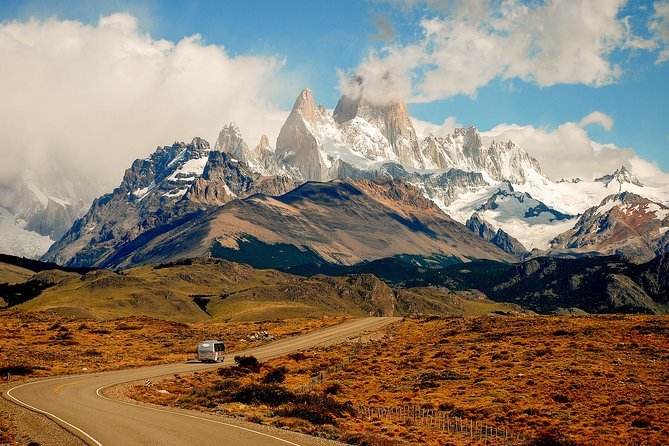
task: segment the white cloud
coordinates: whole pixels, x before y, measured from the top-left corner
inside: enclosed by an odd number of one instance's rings
[[[281,112],[265,99],[267,92],[276,87],[277,73],[282,61],[274,58],[228,55],[223,47],[205,44],[198,35],[185,38],[176,43],[154,39],[138,31],[136,18],[127,14],[114,14],[100,19],[96,27],[79,22],[51,19],[44,21],[9,22],[0,24],[0,96],[4,105],[0,108],[0,133],[3,139],[0,179],[19,171],[27,164],[55,162],[85,171],[108,186],[117,183],[134,158],[147,156],[157,145],[168,145],[175,141],[189,141],[196,135],[213,142],[223,124],[235,120],[250,143],[255,144],[263,132],[274,138],[278,132],[277,117]]]
[[[554,129],[538,128],[530,125],[502,124],[487,132],[482,132],[484,141],[497,140],[513,140],[539,161],[544,172],[551,178],[555,180],[578,177],[584,180],[590,180],[613,171],[622,166],[626,167],[642,181],[651,185],[669,185],[669,175],[653,164],[640,158],[633,149],[618,147],[612,144],[601,144],[591,139],[583,126],[584,121],[596,122],[605,125],[612,124],[603,113],[593,112],[578,122],[566,122]]]
[[[421,23],[423,34],[417,43],[389,46],[368,56],[355,70],[364,78],[365,96],[377,101],[386,100],[383,93],[413,102],[427,102],[460,94],[474,95],[478,89],[495,79],[520,79],[543,87],[558,84],[585,84],[599,86],[615,82],[621,76],[621,68],[609,60],[611,53],[617,49],[652,49],[654,43],[632,34],[628,19],[618,17],[625,0],[555,0],[535,3],[529,6],[518,0],[495,2],[491,0],[469,1],[444,0],[428,2],[429,7],[444,13],[438,17],[424,19]],[[341,90],[346,93],[347,84],[342,79]],[[411,7],[417,2],[410,0],[405,6]]]
[[[422,139],[431,134],[442,137],[452,134],[455,129],[459,127],[464,127],[459,123],[458,123],[455,117],[451,116],[445,118],[442,124],[435,124],[430,122],[417,119],[412,117],[412,122],[416,131],[418,138]]]
[[[610,131],[613,127],[614,122],[612,117],[606,114],[599,111],[594,111],[589,114],[580,120],[579,125],[582,127],[592,124],[598,124],[607,131]]]
[[[660,53],[658,55],[656,62],[659,63],[669,62],[669,1],[658,1],[654,3],[655,13],[651,22],[650,27],[651,31],[653,31],[661,49]]]

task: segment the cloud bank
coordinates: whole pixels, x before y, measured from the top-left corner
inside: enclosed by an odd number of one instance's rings
[[[84,172],[106,189],[118,183],[124,170],[135,158],[148,156],[158,145],[168,145],[175,141],[188,141],[199,135],[212,142],[225,122],[236,121],[251,145],[264,133],[275,138],[284,114],[266,100],[267,92],[276,87],[276,75],[282,63],[281,59],[246,56],[229,56],[223,47],[205,44],[197,34],[175,43],[154,39],[138,30],[137,18],[127,14],[116,14],[100,18],[98,24],[93,26],[74,21],[57,20],[14,22],[0,24],[0,95],[4,104],[0,109],[0,133],[3,137],[0,170],[0,181],[6,181],[26,167],[34,169],[54,163]]]
[[[618,16],[627,0],[552,0],[527,4],[517,0],[500,2],[489,0],[431,0],[426,5],[440,15],[421,20],[422,35],[416,42],[404,45],[392,45],[371,53],[354,71],[363,77],[365,97],[378,103],[401,98],[410,102],[428,102],[460,94],[475,95],[478,89],[496,79],[518,79],[544,87],[560,84],[583,84],[601,86],[615,82],[622,74],[621,68],[610,59],[613,52],[620,50],[652,50],[664,48],[657,58],[659,63],[669,58],[666,45],[669,40],[669,2],[656,2],[654,15],[645,32],[653,35],[644,39],[633,34],[628,18]],[[413,7],[420,2],[391,0],[390,3]],[[339,88],[347,94],[350,86],[342,75]]]
[[[539,161],[543,170],[551,179],[558,180],[563,178],[572,179],[577,177],[583,180],[592,180],[605,174],[611,173],[623,165],[646,184],[664,186],[669,184],[669,175],[654,164],[640,158],[633,149],[619,147],[613,144],[602,144],[592,140],[584,127],[594,124],[600,125],[607,131],[611,129],[614,123],[611,117],[599,111],[594,111],[578,122],[566,122],[553,129],[540,128],[529,125],[501,124],[486,132],[481,132],[485,143],[494,140],[513,140]]]

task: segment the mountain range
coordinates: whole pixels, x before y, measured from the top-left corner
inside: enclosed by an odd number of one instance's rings
[[[418,137],[405,103],[374,104],[363,97],[342,96],[332,113],[316,104],[309,88],[301,91],[273,146],[266,135],[256,145],[247,143],[235,123],[224,125],[212,149],[202,138],[158,148],[152,155],[134,162],[115,191],[95,199],[91,206],[43,256],[44,260],[72,266],[124,267],[193,256],[217,256],[261,266],[288,266],[315,262],[351,265],[391,257],[413,258],[419,263],[442,265],[478,259],[510,261],[539,256],[621,255],[632,261],[644,262],[666,251],[667,239],[665,208],[669,202],[669,185],[657,188],[642,184],[625,167],[592,181],[552,181],[543,173],[540,163],[513,141],[485,141],[475,127],[457,128],[450,135]],[[606,225],[600,216],[603,203],[636,200],[648,211],[629,215],[619,206],[606,209]]]
[[[30,171],[16,172],[12,177],[0,179],[0,252],[18,255],[29,258],[38,258],[57,240],[65,234],[76,220],[86,212],[97,191],[85,177],[74,170],[53,165],[49,167],[42,166],[39,172]]]

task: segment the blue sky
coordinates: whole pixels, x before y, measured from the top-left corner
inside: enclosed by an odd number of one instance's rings
[[[440,41],[426,42],[422,20],[433,19],[440,25],[456,23],[465,12],[455,11],[457,1],[433,1],[428,5],[420,2],[339,0],[334,2],[318,1],[120,1],[33,1],[23,2],[4,0],[0,6],[0,21],[56,18],[79,21],[96,26],[100,16],[124,11],[138,18],[139,29],[154,38],[178,42],[186,36],[200,34],[203,44],[221,45],[231,57],[248,55],[279,58],[284,63],[275,75],[281,80],[281,88],[271,90],[271,101],[281,109],[289,109],[301,88],[307,85],[313,89],[317,101],[332,109],[340,95],[338,69],[350,74],[375,52],[382,59],[391,54],[415,54],[413,47],[422,48],[433,57],[433,45],[440,45]],[[554,78],[545,66],[532,68],[517,76],[504,67],[495,75],[474,85],[474,91],[458,92],[458,86],[432,94],[428,99],[417,99],[420,88],[431,88],[422,80],[436,62],[408,66],[414,88],[408,99],[413,117],[438,124],[451,116],[461,125],[475,125],[485,131],[503,123],[529,126],[550,131],[567,122],[576,122],[595,110],[612,117],[614,124],[609,131],[598,125],[587,125],[589,137],[600,143],[611,143],[621,148],[632,148],[643,158],[660,166],[665,172],[669,172],[669,62],[658,62],[665,43],[648,25],[655,11],[655,2],[634,0],[625,4],[617,13],[618,20],[628,17],[631,33],[648,43],[636,45],[630,40],[603,54],[602,58],[617,70],[615,78],[595,87],[596,80],[574,81],[569,78]],[[481,60],[481,64],[496,62],[493,57]],[[442,82],[453,80],[446,71]],[[478,55],[474,51],[469,57],[476,59]],[[543,1],[531,3],[543,7]],[[469,9],[467,18],[476,13]]]

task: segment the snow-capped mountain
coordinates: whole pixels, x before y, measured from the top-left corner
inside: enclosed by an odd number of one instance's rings
[[[496,230],[477,213],[475,212],[467,221],[465,226],[480,237],[490,241],[497,246],[506,252],[522,259],[527,253],[527,251],[523,245],[516,239],[501,229]]]
[[[0,253],[14,255],[29,258],[38,258],[47,251],[54,242],[51,238],[26,229],[26,222],[18,218],[4,207],[0,207]]]
[[[0,234],[0,253],[3,253],[32,258],[36,258],[42,255],[54,241],[61,237],[70,227],[75,220],[84,213],[95,195],[97,188],[81,176],[67,170],[53,166],[51,170],[39,174],[29,171],[23,171],[14,178],[0,182],[0,209],[2,230]]]
[[[157,236],[168,227],[184,219],[193,218],[212,207],[219,206],[235,199],[261,192],[270,195],[280,195],[295,187],[295,182],[285,178],[264,177],[250,170],[244,162],[233,158],[227,153],[211,150],[208,141],[195,137],[190,144],[176,143],[171,146],[159,147],[148,158],[135,160],[126,172],[120,185],[111,193],[96,199],[87,214],[76,221],[72,227],[44,256],[44,260],[70,265],[100,265],[111,264],[116,256],[143,237],[144,241]]]
[[[453,216],[457,221],[466,221],[475,211],[482,218],[494,226],[503,230],[520,241],[528,249],[546,249],[550,241],[558,234],[572,227],[577,219],[572,215],[566,214],[536,199],[530,193],[517,191],[511,182],[507,181],[479,189],[472,193],[464,194],[445,207],[446,212]]]
[[[625,191],[638,193],[662,203],[669,203],[669,188],[654,188],[642,185],[625,167],[594,181],[552,181],[544,175],[538,161],[513,141],[491,141],[484,143],[476,127],[456,128],[451,134],[441,137],[429,135],[420,142],[406,107],[403,103],[374,104],[361,97],[342,96],[331,115],[323,106],[315,106],[312,90],[306,89],[300,93],[277,139],[275,152],[266,144],[260,157],[241,142],[238,130],[227,127],[220,134],[233,133],[220,148],[244,159],[259,159],[249,163],[256,170],[266,174],[289,176],[297,180],[370,179],[380,176],[400,178],[419,189],[447,213],[464,224],[474,212],[479,212],[490,224],[516,238],[529,249],[547,250],[551,239],[574,226],[578,216],[610,194]]]
[[[481,237],[518,256],[527,248],[537,255],[549,249],[551,240],[575,227],[581,215],[611,194],[632,192],[663,206],[669,204],[669,187],[651,187],[643,184],[624,167],[593,181],[553,181],[544,175],[538,162],[513,141],[483,141],[476,127],[457,128],[449,135],[419,139],[405,104],[398,102],[375,104],[362,97],[342,96],[333,113],[316,104],[311,90],[305,88],[300,93],[277,138],[274,149],[266,135],[254,147],[245,141],[237,125],[231,123],[222,128],[212,151],[204,140],[196,138],[189,144],[181,143],[159,148],[148,158],[134,162],[116,191],[95,201],[88,214],[78,221],[59,243],[50,250],[44,259],[77,264],[114,264],[114,251],[140,237],[154,237],[159,228],[256,192],[279,195],[306,181],[326,181],[335,179],[372,180],[380,176],[399,179],[418,190],[460,224],[469,223]],[[483,226],[491,230],[479,233]]]
[[[611,255],[621,255],[631,260],[639,262],[649,261],[658,255],[669,251],[669,207],[632,193],[622,191],[622,193],[608,196],[598,205],[587,210],[580,218],[574,227],[554,239],[551,243],[552,254],[573,253],[595,253]]]
[[[625,184],[631,184],[640,187],[644,187],[644,185],[633,175],[623,166],[613,173],[614,174],[605,175],[594,180],[598,182],[605,184],[603,185],[608,188],[611,183],[617,183],[620,191]]]
[[[483,145],[478,131],[475,127],[471,126],[466,128],[456,128],[452,134],[442,138],[431,135],[425,138],[421,144],[422,152],[429,161],[429,167],[438,169],[449,168],[457,168],[464,171],[485,173],[486,177],[495,181],[509,181],[520,184],[524,183],[531,178],[545,178],[538,162],[513,141],[502,142],[494,141],[488,146]]]
[[[398,164],[411,171],[456,169],[466,172],[480,172],[488,183],[509,180],[515,183],[524,183],[530,179],[545,179],[538,162],[513,142],[493,142],[488,146],[484,146],[476,127],[456,129],[454,133],[443,138],[430,135],[420,143],[405,104],[400,102],[378,105],[370,103],[363,98],[341,97],[332,115],[327,112],[324,107],[315,105],[312,91],[306,88],[299,95],[288,118],[280,131],[276,146],[276,155],[279,162],[300,172],[303,179],[322,181],[339,177],[342,164],[364,171],[376,171],[383,164],[390,162]]]

